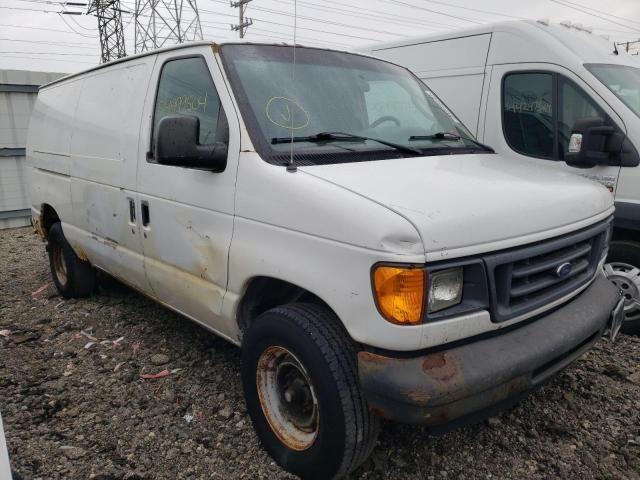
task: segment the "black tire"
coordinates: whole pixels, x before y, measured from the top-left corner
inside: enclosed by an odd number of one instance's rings
[[[284,469],[305,479],[327,479],[343,477],[360,465],[370,454],[375,444],[379,429],[379,418],[371,412],[359,387],[355,347],[335,315],[329,309],[313,304],[298,303],[275,308],[264,313],[258,317],[244,338],[242,348],[242,381],[247,405],[254,427],[266,450]],[[313,393],[317,410],[315,437],[305,449],[293,448],[282,440],[274,430],[266,416],[261,403],[258,383],[260,376],[258,369],[265,354],[273,348],[284,349],[298,360],[307,375],[313,388],[306,390]],[[275,369],[263,368],[261,372],[267,372]],[[281,396],[284,405],[286,396]]]
[[[606,262],[609,265],[624,264],[640,268],[640,243],[631,241],[615,241],[611,243],[609,253]],[[622,332],[629,334],[640,335],[640,305],[638,308],[628,313],[622,325]],[[621,286],[619,281],[613,281],[617,286]],[[633,290],[637,294],[638,289]],[[640,300],[636,294],[636,300]],[[609,270],[605,266],[605,271]]]
[[[51,226],[48,232],[48,243],[47,247],[50,267],[54,283],[61,296],[65,298],[86,297],[95,291],[95,269],[87,262],[80,259],[75,253],[67,241],[65,237],[60,223],[58,222]]]

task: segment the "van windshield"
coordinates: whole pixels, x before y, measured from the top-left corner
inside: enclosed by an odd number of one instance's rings
[[[293,144],[295,162],[305,165],[336,163],[449,153],[476,153],[489,150],[478,144],[463,125],[422,82],[405,69],[387,62],[360,55],[312,48],[295,47],[296,64],[293,72],[293,48],[289,46],[239,44],[228,44],[221,47],[223,62],[251,138],[259,154],[270,163],[282,165],[288,162]]]
[[[640,118],[640,68],[630,66],[609,64],[585,64],[586,68],[602,83],[610,90]]]

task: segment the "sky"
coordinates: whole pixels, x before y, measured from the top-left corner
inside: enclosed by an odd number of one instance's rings
[[[295,9],[293,0],[253,0],[248,4],[246,15],[254,21],[245,34],[247,40],[267,42],[293,42],[294,11],[297,7],[297,40],[299,44],[351,49],[384,41],[401,40],[411,37],[452,31],[498,21],[525,19],[547,19],[553,22],[567,21],[592,28],[593,34],[606,35],[613,41],[631,41],[640,39],[640,0],[610,0],[606,3],[596,0],[351,0],[347,2],[338,0],[297,0]],[[97,18],[80,5],[92,0],[0,0],[0,68],[72,73],[89,68],[100,62],[100,53]],[[237,22],[238,9],[231,7],[228,0],[197,0],[204,40],[223,41],[238,39],[238,33],[231,30],[230,25]],[[127,53],[134,54],[134,0],[120,0]],[[185,7],[184,18],[189,18],[189,12]]]

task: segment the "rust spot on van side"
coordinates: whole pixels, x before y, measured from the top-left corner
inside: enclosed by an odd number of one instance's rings
[[[74,244],[73,249],[77,257],[86,262],[89,262],[89,260],[87,256],[85,251],[80,247]]]
[[[396,359],[365,351],[358,352],[359,362],[359,367],[365,374],[369,374],[385,370],[385,369],[398,361]]]

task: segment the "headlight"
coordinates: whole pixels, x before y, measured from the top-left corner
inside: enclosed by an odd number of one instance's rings
[[[378,265],[373,272],[373,287],[375,300],[381,315],[390,322],[402,325],[414,325],[422,323],[425,318],[425,306],[429,314],[460,304],[463,296],[463,267],[451,268],[430,273],[424,267],[389,265]]]
[[[405,325],[413,325],[421,323],[423,319],[424,300],[426,279],[425,278],[425,269],[416,267],[388,266],[381,265],[376,267],[373,273],[373,288],[377,306],[384,318],[393,323]]]
[[[463,268],[452,268],[429,274],[429,282],[428,305],[427,309],[428,313],[433,313],[461,303],[463,290]]]

